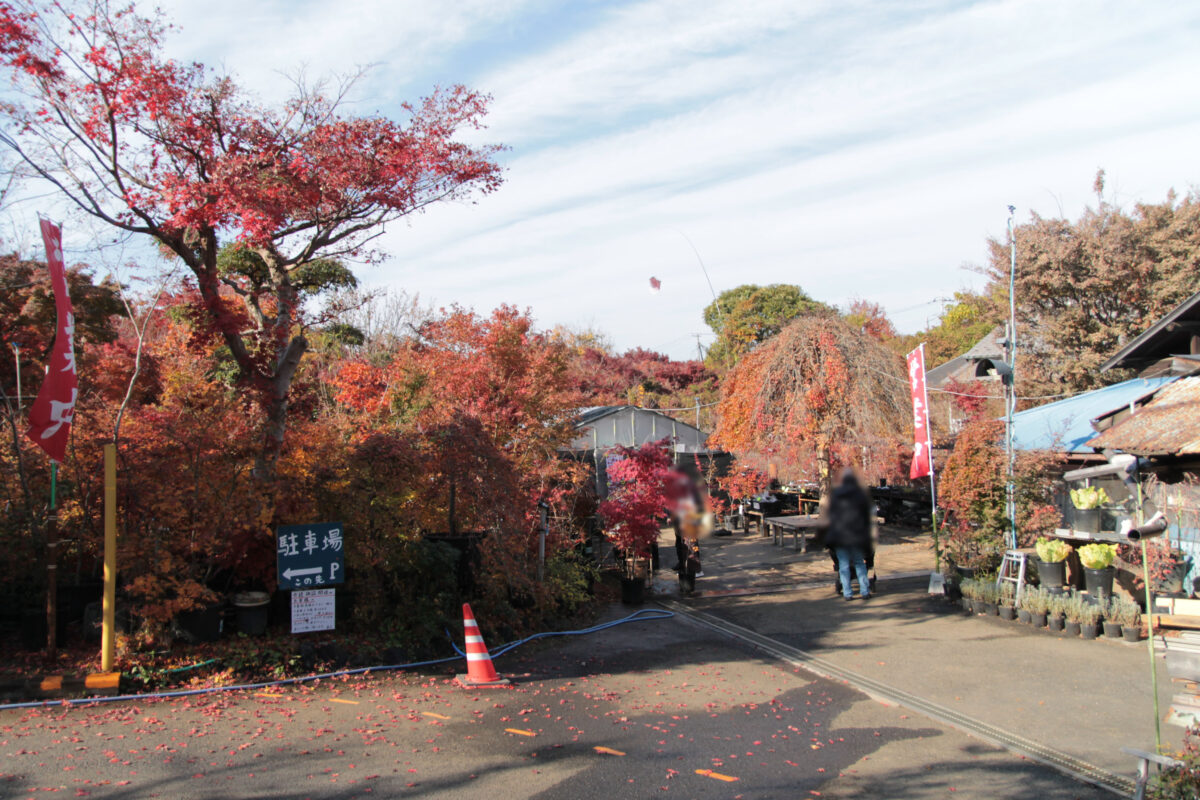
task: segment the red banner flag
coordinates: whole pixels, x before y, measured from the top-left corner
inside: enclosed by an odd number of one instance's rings
[[[67,286],[62,251],[60,229],[48,220],[42,219],[41,230],[51,277],[57,316],[57,330],[51,355],[47,365],[45,377],[29,414],[30,425],[26,434],[56,462],[63,461],[77,397],[77,376],[73,341],[74,319]]]
[[[907,355],[907,359],[913,408],[914,442],[914,452],[910,472],[910,480],[930,475],[932,471],[931,440],[929,426],[923,345]]]

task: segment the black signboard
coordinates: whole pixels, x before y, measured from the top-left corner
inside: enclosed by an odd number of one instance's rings
[[[337,522],[279,526],[277,530],[277,565],[278,585],[279,589],[301,589],[335,585],[344,583],[343,526]]]

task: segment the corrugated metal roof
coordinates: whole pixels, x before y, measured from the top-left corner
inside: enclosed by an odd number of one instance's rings
[[[628,406],[595,406],[593,407],[585,407],[578,410],[575,422],[576,427],[584,426],[603,417],[627,407]]]
[[[1174,381],[1175,377],[1146,379],[1137,378],[1051,403],[1014,415],[1014,446],[1021,450],[1053,450],[1074,453],[1087,453],[1093,451],[1090,442],[1097,435],[1090,422],[1096,418],[1135,402]]]
[[[1200,378],[1187,377],[1161,388],[1149,402],[1132,415],[1088,442],[1090,447],[1116,449],[1139,455],[1171,455],[1200,454]]]

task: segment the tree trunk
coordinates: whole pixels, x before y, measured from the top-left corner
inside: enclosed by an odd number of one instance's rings
[[[286,427],[289,391],[301,359],[308,346],[307,340],[301,334],[293,337],[279,358],[271,384],[271,393],[267,408],[267,419],[264,439],[253,473],[257,481],[268,484],[274,479],[276,462],[282,449]]]
[[[829,440],[820,439],[817,446],[817,460],[820,496],[820,504],[822,508],[827,508],[832,489],[833,480],[832,473],[832,449]]]

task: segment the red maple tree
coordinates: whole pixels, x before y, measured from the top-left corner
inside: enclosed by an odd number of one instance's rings
[[[667,442],[665,438],[657,442],[649,442],[637,448],[619,446],[612,451],[621,458],[608,468],[611,496],[600,504],[599,512],[606,525],[606,535],[623,554],[648,558],[661,527],[667,520],[671,511],[687,492],[687,478],[673,468]]]
[[[351,256],[370,261],[381,255],[366,248],[387,223],[441,201],[490,192],[501,183],[493,147],[470,147],[455,139],[460,130],[479,127],[489,99],[461,86],[440,90],[406,110],[404,123],[377,116],[347,116],[341,107],[350,82],[335,87],[298,85],[294,96],[275,109],[256,104],[228,78],[214,75],[201,65],[177,63],[161,53],[165,24],[160,15],[142,16],[131,6],[116,10],[103,0],[33,1],[0,5],[0,61],[17,84],[16,100],[1,107],[8,124],[0,141],[81,210],[121,231],[149,236],[192,271],[206,320],[227,346],[240,378],[262,410],[261,443],[255,473],[260,481],[270,480],[283,443],[291,385],[308,344],[305,299],[330,289],[354,285],[354,276],[338,259]]]

